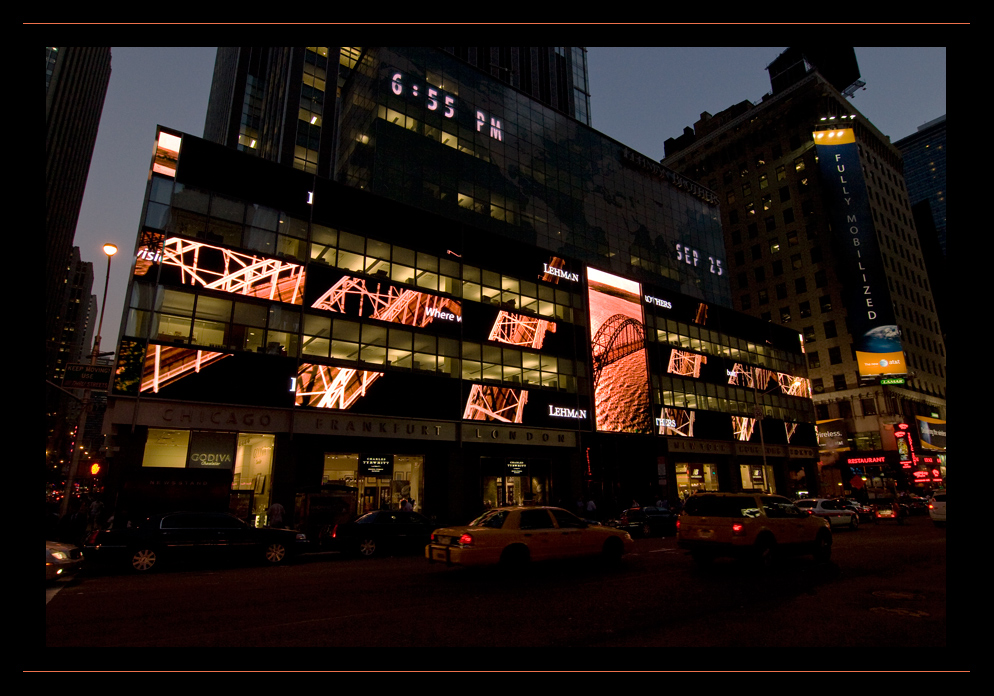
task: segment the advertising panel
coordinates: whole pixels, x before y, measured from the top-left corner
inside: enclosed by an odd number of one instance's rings
[[[946,447],[946,421],[922,416],[916,416],[917,423],[920,435],[920,443],[923,450],[938,450],[945,451]]]
[[[653,433],[648,384],[648,374],[641,287],[639,283],[594,269],[587,269],[596,428],[603,431],[642,433]]]
[[[859,160],[859,153],[853,129],[831,130],[813,133],[830,211],[830,221],[844,253],[840,261],[844,281],[843,301],[848,311],[848,321],[855,340],[854,344],[860,376],[901,375],[907,372],[900,331],[896,322],[874,229],[867,191]]]
[[[134,276],[154,278],[158,284],[197,286],[212,290],[294,304],[302,304],[305,272],[302,265],[245,251],[238,251],[191,239],[166,235],[160,232],[145,230],[141,235],[134,272]]]
[[[837,419],[821,420],[816,422],[816,428],[818,439],[819,451],[826,452],[833,451],[848,450],[847,435],[844,419],[838,418]]]

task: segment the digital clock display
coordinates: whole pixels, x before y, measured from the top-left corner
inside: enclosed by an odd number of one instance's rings
[[[429,85],[410,80],[400,72],[394,72],[391,78],[391,91],[398,96],[419,100],[423,99],[429,111],[441,111],[444,118],[453,118],[455,114],[455,97]]]

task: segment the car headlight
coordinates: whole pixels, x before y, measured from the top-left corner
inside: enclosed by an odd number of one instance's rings
[[[65,552],[59,551],[51,551],[51,555],[54,559],[61,560],[67,560],[68,556]]]

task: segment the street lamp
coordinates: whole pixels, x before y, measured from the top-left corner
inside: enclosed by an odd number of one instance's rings
[[[85,427],[86,418],[90,405],[90,389],[84,391],[75,437],[72,458],[70,464],[66,487],[61,506],[61,515],[65,516],[68,511],[69,501],[71,497],[74,483],[76,469],[79,463],[80,452],[82,448],[81,441]],[[90,366],[96,365],[101,339],[102,323],[108,289],[111,263],[112,256],[118,251],[118,247],[112,243],[105,243],[102,248],[108,259],[103,297],[96,335],[90,357]]]

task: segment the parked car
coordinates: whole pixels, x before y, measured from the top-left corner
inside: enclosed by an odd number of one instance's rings
[[[695,493],[688,499],[678,520],[678,546],[689,551],[692,557],[702,566],[718,557],[753,558],[762,566],[768,566],[778,554],[812,554],[817,561],[826,562],[831,557],[832,533],[828,520],[803,511],[787,498],[759,493],[709,493]]]
[[[928,505],[929,515],[935,526],[945,526],[946,522],[946,490],[938,490],[933,493]]]
[[[396,510],[381,510],[368,513],[354,521],[336,525],[331,534],[334,547],[345,552],[358,554],[364,557],[371,557],[393,552],[402,552],[421,551],[429,540],[434,526],[427,518],[416,512]]]
[[[93,561],[125,564],[136,572],[147,572],[160,567],[164,562],[197,558],[208,561],[216,561],[238,557],[254,559],[273,565],[283,563],[307,548],[306,534],[290,529],[252,527],[232,514],[205,512],[173,512],[158,515],[139,521],[132,527],[94,531],[86,539],[83,548],[84,559]]]
[[[900,503],[893,499],[876,499],[874,504],[876,509],[875,514],[877,521],[886,521],[884,520],[896,521],[898,524],[903,525],[907,516],[907,511]]]
[[[623,554],[633,549],[634,543],[630,535],[625,531],[588,522],[561,508],[541,506],[518,506],[489,510],[466,526],[441,528],[433,532],[429,543],[425,548],[425,556],[429,561],[470,566],[500,564],[513,567],[523,565],[529,562],[583,556],[600,556],[611,561],[620,559]]]
[[[841,501],[834,499],[803,499],[795,502],[796,506],[809,514],[827,519],[832,527],[846,526],[852,529],[857,529],[859,524],[859,517],[858,513]]]
[[[670,510],[666,508],[648,507],[641,507],[623,510],[618,519],[608,525],[628,532],[634,537],[663,536],[667,534],[675,534],[675,524],[677,516]]]
[[[83,559],[81,551],[78,547],[53,541],[46,541],[46,582],[51,582],[58,578],[70,576],[80,568]]]

